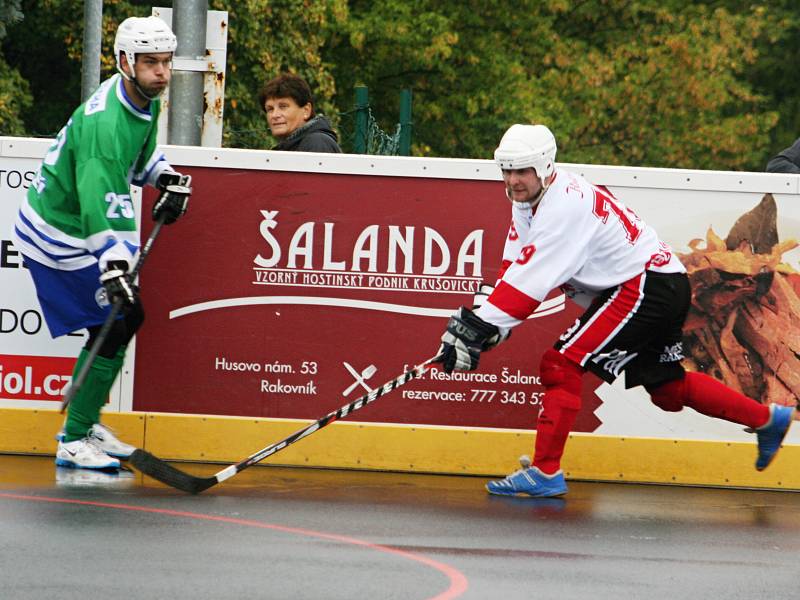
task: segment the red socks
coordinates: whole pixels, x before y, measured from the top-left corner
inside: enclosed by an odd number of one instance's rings
[[[568,436],[573,426],[581,405],[580,397],[558,388],[546,390],[542,408],[538,420],[533,465],[549,476],[560,469],[560,462]]]
[[[690,407],[704,415],[729,421],[755,429],[765,424],[769,418],[769,407],[738,392],[706,374],[695,372],[687,372],[682,380],[671,381],[650,391],[654,403],[666,409],[666,405],[674,405],[673,410],[680,410],[680,404]]]

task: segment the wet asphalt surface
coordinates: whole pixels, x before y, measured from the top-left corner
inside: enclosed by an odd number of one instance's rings
[[[565,499],[504,498],[486,495],[483,478],[270,467],[253,467],[197,496],[189,496],[135,473],[111,475],[56,468],[51,457],[0,456],[0,599],[256,599],[265,598],[352,599],[620,599],[723,599],[800,598],[797,558],[800,553],[800,493],[573,482]],[[223,468],[219,465],[176,465],[195,475],[209,476]]]

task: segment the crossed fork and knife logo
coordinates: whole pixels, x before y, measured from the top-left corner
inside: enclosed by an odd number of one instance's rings
[[[343,396],[348,396],[354,389],[360,385],[368,392],[373,391],[365,382],[372,377],[377,371],[375,364],[370,364],[359,373],[358,371],[347,362],[342,363],[355,379],[355,381],[343,392]]]

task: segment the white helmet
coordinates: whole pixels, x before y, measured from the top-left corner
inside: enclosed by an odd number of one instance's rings
[[[543,188],[547,187],[546,182],[554,172],[557,147],[555,138],[552,132],[544,125],[529,125],[515,124],[510,127],[503,136],[498,147],[495,151],[494,157],[497,164],[502,170],[521,169],[532,167],[541,181]]]
[[[177,47],[177,38],[167,24],[158,17],[152,16],[148,17],[131,17],[126,19],[120,24],[115,37],[114,48],[117,68],[124,77],[128,78],[121,68],[120,59],[120,52],[125,52],[128,63],[133,67],[136,53],[155,53],[174,52]]]

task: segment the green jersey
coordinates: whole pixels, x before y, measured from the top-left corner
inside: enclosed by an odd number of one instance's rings
[[[171,168],[156,147],[157,122],[161,101],[152,99],[147,110],[140,109],[127,97],[121,76],[117,74],[102,83],[92,96],[75,111],[48,151],[20,209],[15,229],[15,244],[24,255],[49,267],[61,270],[77,270],[99,262],[101,271],[110,260],[126,260],[130,266],[139,246],[139,236],[130,189],[131,185],[153,184],[161,172]]]

